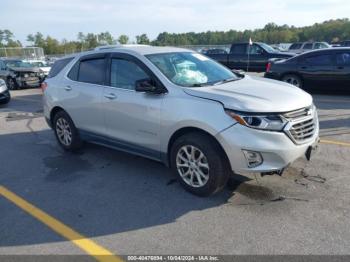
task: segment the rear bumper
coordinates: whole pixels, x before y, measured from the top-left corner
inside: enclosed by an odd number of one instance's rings
[[[265,72],[264,77],[267,78],[276,80],[280,80],[281,79],[281,75],[279,73],[273,72]]]
[[[280,170],[286,167],[299,158],[304,157],[310,147],[315,148],[319,140],[318,135],[318,125],[312,138],[306,143],[300,145],[296,144],[283,132],[279,132],[263,131],[246,127],[239,124],[237,124],[216,135],[219,142],[223,147],[230,162],[232,170],[236,173],[257,173],[270,172]],[[260,165],[250,168],[244,155],[243,150],[258,152],[261,154],[263,161]]]

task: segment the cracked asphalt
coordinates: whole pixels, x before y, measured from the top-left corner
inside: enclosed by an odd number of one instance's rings
[[[318,110],[321,130],[321,139],[328,142],[321,143],[319,152],[313,156],[311,162],[300,160],[288,168],[282,177],[272,176],[261,177],[252,175],[235,177],[221,194],[208,198],[198,198],[184,191],[174,179],[168,169],[157,162],[94,145],[87,145],[77,154],[64,153],[56,143],[53,133],[46,124],[42,114],[41,90],[30,89],[12,92],[13,99],[9,104],[0,106],[0,184],[52,216],[115,254],[263,254],[350,254],[350,147],[345,144],[350,144],[350,94],[326,94],[312,93]],[[85,254],[82,250],[0,195],[0,254]]]

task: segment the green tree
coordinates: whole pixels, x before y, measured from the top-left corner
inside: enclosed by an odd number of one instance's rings
[[[126,35],[120,35],[118,39],[118,42],[121,44],[127,44],[129,40],[129,37]]]
[[[136,43],[139,44],[147,44],[147,46],[150,42],[149,38],[148,38],[147,34],[143,33],[145,34],[143,34],[136,36]]]

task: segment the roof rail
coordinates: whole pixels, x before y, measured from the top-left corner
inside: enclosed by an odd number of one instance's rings
[[[111,45],[99,46],[94,49],[95,50],[97,51],[98,50],[115,49],[116,48],[133,47],[139,47],[137,46],[143,47],[148,46],[150,45],[134,44],[118,44],[116,45]]]

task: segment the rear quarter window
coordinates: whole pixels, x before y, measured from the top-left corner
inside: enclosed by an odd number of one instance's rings
[[[56,61],[51,68],[51,69],[47,78],[51,78],[54,77],[59,74],[66,65],[74,59],[74,57],[69,57],[71,58],[67,58],[61,59]]]

